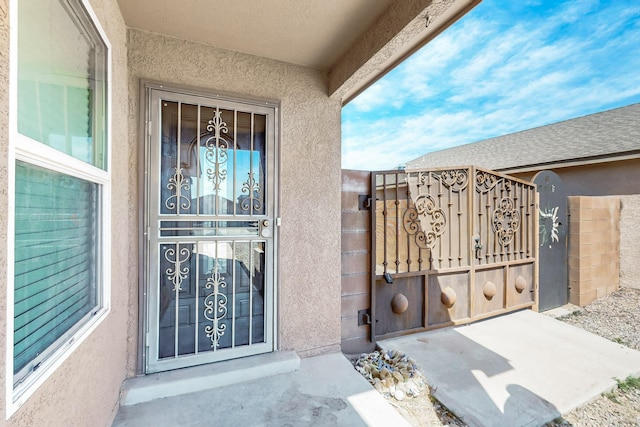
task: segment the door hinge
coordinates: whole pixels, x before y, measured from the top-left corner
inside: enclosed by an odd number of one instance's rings
[[[372,199],[370,195],[358,195],[358,209],[361,210],[370,210],[372,205]]]
[[[358,310],[358,326],[366,325],[370,325],[371,323],[370,310],[368,309]]]

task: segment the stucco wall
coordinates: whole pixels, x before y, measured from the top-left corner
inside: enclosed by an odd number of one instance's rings
[[[316,70],[229,51],[137,30],[129,29],[129,43],[131,139],[132,145],[139,146],[137,123],[139,82],[142,78],[247,96],[261,97],[279,100],[281,104],[280,119],[280,215],[282,222],[279,232],[278,326],[279,350],[293,349],[303,356],[338,350],[340,345],[340,103],[328,97],[326,74]],[[137,311],[132,299],[131,313]],[[135,346],[131,354],[135,356]]]
[[[112,188],[112,221],[114,232],[112,238],[112,280],[111,297],[112,311],[100,325],[9,420],[5,422],[5,378],[1,379],[0,408],[0,425],[17,426],[108,426],[116,413],[120,387],[125,376],[128,308],[128,288],[136,285],[135,266],[129,261],[135,258],[135,248],[130,237],[135,235],[133,226],[136,220],[128,215],[127,208],[131,203],[130,181],[135,172],[129,168],[130,155],[127,137],[128,132],[127,115],[128,95],[126,59],[126,28],[115,0],[90,0],[92,6],[112,45],[113,69]],[[0,0],[0,55],[3,59],[0,63],[0,207],[0,249],[0,271],[6,271],[6,254],[8,249],[6,243],[7,217],[7,163],[8,124],[7,120],[8,102],[8,0]],[[0,372],[4,373],[5,368],[6,292],[4,280],[0,280],[0,352]]]
[[[620,224],[620,286],[640,289],[640,261],[640,194],[632,195],[620,196],[621,201]]]
[[[598,196],[640,194],[640,159],[627,160],[586,165],[551,169],[560,176],[564,184],[568,196]],[[532,180],[536,172],[528,172],[524,173],[512,173],[511,176],[526,180]]]

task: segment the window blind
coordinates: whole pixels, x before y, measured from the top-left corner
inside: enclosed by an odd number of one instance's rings
[[[37,366],[40,354],[55,350],[64,340],[65,336],[75,331],[74,326],[97,307],[98,262],[97,258],[100,185],[21,162],[16,162],[15,249],[14,375],[31,363],[26,372]]]

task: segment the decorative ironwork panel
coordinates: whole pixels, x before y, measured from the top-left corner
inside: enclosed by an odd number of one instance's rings
[[[474,227],[477,239],[474,256],[477,263],[482,264],[488,264],[494,262],[529,259],[534,253],[532,227],[535,220],[532,216],[535,212],[535,186],[493,172],[480,169],[476,169],[475,173],[474,218]]]
[[[145,247],[148,254],[148,296],[147,373],[274,351],[274,323],[275,205],[274,201],[276,164],[275,129],[276,106],[258,105],[211,98],[205,95],[181,94],[154,88],[149,90],[149,109],[148,168],[145,227],[149,232]]]
[[[228,158],[228,151],[230,144],[224,134],[228,134],[228,129],[226,124],[221,117],[222,111],[216,110],[212,119],[208,121],[207,132],[212,135],[205,140],[204,144],[206,165],[206,174],[213,187],[216,192],[221,191],[221,185],[227,176],[227,170],[226,165]]]
[[[418,246],[423,249],[432,249],[436,245],[437,239],[444,233],[446,226],[446,215],[443,209],[436,207],[436,201],[429,195],[421,195],[416,198],[413,207],[408,208],[404,214],[404,219],[405,231],[411,235],[415,235],[415,241]],[[427,231],[424,231],[426,227]]]
[[[182,290],[182,283],[189,273],[189,268],[186,263],[189,259],[191,254],[189,248],[184,246],[182,248],[178,243],[174,247],[167,247],[164,251],[164,259],[171,264],[165,271],[167,279],[173,284],[173,291],[178,291]]]
[[[506,246],[511,243],[520,226],[520,211],[514,207],[514,201],[510,198],[506,197],[501,200],[498,206],[494,211],[493,216],[493,229],[497,236],[498,241],[501,246]]]
[[[266,174],[266,117],[263,115],[175,102],[163,102],[162,112],[161,177],[161,213],[171,215],[226,215],[241,216],[263,215],[265,198],[264,178]]]
[[[372,239],[372,313],[371,334],[374,339],[407,332],[407,328],[418,330],[463,323],[534,305],[537,293],[536,276],[536,197],[534,185],[511,177],[475,167],[460,167],[443,169],[372,172],[372,224],[375,228],[375,235]],[[424,301],[402,305],[408,294],[423,295]],[[423,306],[425,310],[419,317],[425,319],[425,325],[411,317]]]
[[[226,324],[222,323],[227,314],[227,307],[228,297],[220,291],[228,285],[221,276],[218,259],[216,260],[214,269],[211,275],[206,282],[205,288],[211,291],[205,298],[204,303],[204,317],[212,323],[205,326],[206,335],[211,341],[211,348],[218,348],[219,342],[226,329]]]

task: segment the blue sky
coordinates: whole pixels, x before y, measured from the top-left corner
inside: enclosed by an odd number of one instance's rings
[[[346,169],[379,170],[390,169],[429,152],[485,139],[618,107],[640,102],[640,0],[599,1],[593,0],[558,1],[540,0],[483,0],[476,8],[343,108],[342,165]]]

